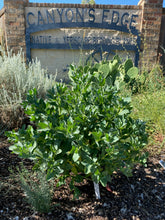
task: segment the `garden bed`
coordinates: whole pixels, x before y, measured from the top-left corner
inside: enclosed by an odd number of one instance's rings
[[[101,193],[101,200],[99,201],[95,199],[93,183],[86,181],[78,185],[78,187],[82,193],[79,200],[73,200],[73,194],[68,187],[69,179],[66,185],[60,187],[55,189],[53,199],[54,209],[49,213],[45,215],[34,212],[25,200],[25,196],[18,183],[17,174],[14,179],[8,169],[13,169],[14,172],[18,172],[15,169],[22,161],[27,169],[31,170],[32,166],[31,162],[27,160],[22,160],[8,150],[9,144],[6,139],[2,138],[0,140],[0,188],[0,219],[5,220],[11,219],[14,220],[36,220],[34,219],[43,220],[49,220],[76,219],[80,220],[95,219],[138,219],[142,220],[159,219],[165,219],[164,205],[165,199],[165,172],[159,164],[160,156],[149,157],[147,167],[137,166],[133,171],[133,176],[129,178],[126,177],[121,174],[115,174],[110,185],[112,192],[108,191],[106,188],[100,187]]]

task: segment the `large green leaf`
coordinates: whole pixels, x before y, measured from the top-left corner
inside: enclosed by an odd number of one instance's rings
[[[133,63],[131,59],[127,59],[125,63],[124,64],[124,68],[126,74],[130,68],[131,69],[133,67]]]
[[[76,162],[78,161],[80,157],[78,153],[74,153],[72,159],[73,157],[73,161]]]
[[[92,132],[92,134],[96,142],[99,142],[100,141],[102,136],[102,132],[100,131],[96,132]]]
[[[129,69],[127,73],[128,76],[132,79],[136,79],[138,76],[139,71],[137,67],[133,67]]]
[[[109,73],[110,69],[109,70],[109,65],[107,64],[102,64],[104,65],[100,65],[99,69],[97,70],[103,74],[103,78],[104,76],[106,78]]]

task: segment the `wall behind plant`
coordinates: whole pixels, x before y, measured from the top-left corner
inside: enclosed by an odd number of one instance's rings
[[[34,24],[34,26],[40,25],[40,23],[44,22],[44,18],[42,18],[44,12],[39,12],[45,9],[50,10],[53,8],[60,8],[59,13],[62,9],[66,12],[65,15],[68,15],[69,12],[72,12],[71,8],[84,8],[89,11],[90,9],[90,19],[93,20],[92,13],[95,11],[102,9],[104,9],[104,16],[102,16],[102,19],[107,21],[107,22],[103,22],[108,24],[108,17],[108,13],[112,13],[113,11],[117,11],[117,14],[120,11],[124,13],[124,16],[128,16],[128,12],[132,9],[133,10],[137,10],[140,14],[139,13],[140,22],[137,22],[139,27],[140,28],[136,28],[141,32],[142,40],[145,38],[145,46],[143,41],[140,50],[144,53],[141,58],[144,62],[139,63],[140,65],[144,63],[146,66],[155,64],[157,61],[158,50],[160,30],[162,14],[162,10],[163,0],[140,0],[138,6],[126,5],[100,5],[98,0],[96,0],[97,5],[91,6],[93,5],[71,4],[65,4],[70,0],[63,0],[64,4],[52,4],[47,2],[42,4],[43,0],[33,0],[35,1],[29,0],[16,1],[14,0],[4,0],[5,18],[5,36],[7,47],[15,52],[17,52],[21,47],[26,54],[30,54],[32,49],[42,49],[37,44],[38,48],[33,48],[29,46],[29,51],[27,51],[27,45],[31,44],[31,42],[28,44],[27,40],[31,37],[36,38],[29,35],[27,39],[27,34],[33,32],[27,32],[27,28],[25,25],[27,17],[28,18],[33,20],[29,20],[29,24]],[[29,11],[26,17],[26,12],[28,8],[32,9],[37,10],[39,16],[37,23],[35,20],[35,15],[34,11]],[[114,2],[106,0],[101,3],[108,2],[108,4],[112,4]],[[53,18],[49,11],[49,19],[53,19]],[[125,23],[129,23],[126,18]],[[71,21],[70,18],[67,20]],[[67,7],[69,11],[66,10]],[[78,14],[79,18],[81,16]],[[38,42],[38,37],[36,43]],[[73,2],[77,2],[76,0]],[[131,5],[133,1],[132,0]]]

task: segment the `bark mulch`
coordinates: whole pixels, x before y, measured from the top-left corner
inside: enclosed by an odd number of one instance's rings
[[[99,202],[95,197],[93,183],[86,181],[78,185],[78,187],[82,193],[79,200],[73,200],[73,194],[69,189],[68,184],[55,189],[52,204],[56,204],[51,212],[47,214],[41,214],[33,211],[25,199],[25,195],[17,181],[11,177],[10,168],[16,171],[16,166],[19,166],[22,161],[27,168],[31,169],[32,165],[30,161],[20,159],[9,151],[9,144],[5,138],[1,138],[0,141],[0,219],[3,220],[60,220],[85,220],[92,219],[105,220],[109,219],[118,220],[139,220],[161,220],[165,219],[165,170],[160,166],[159,161],[160,160],[159,156],[155,157],[149,157],[147,167],[137,166],[133,171],[133,177],[128,178],[118,173],[114,175],[110,184],[111,192],[100,186],[101,195],[101,199]]]

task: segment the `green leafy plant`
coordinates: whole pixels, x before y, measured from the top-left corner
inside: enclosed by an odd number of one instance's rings
[[[51,211],[52,207],[53,186],[53,184],[49,181],[50,182],[47,181],[45,173],[40,171],[35,172],[29,171],[24,167],[22,167],[20,171],[20,169],[18,169],[18,174],[21,186],[25,194],[25,197],[27,201],[31,206],[34,211],[37,211],[41,213],[47,213]]]
[[[93,71],[98,72],[98,74],[103,74],[106,80],[106,84],[107,84],[110,86],[116,86],[118,90],[122,91],[122,92],[126,89],[132,88],[131,89],[133,92],[134,90],[135,84],[139,81],[140,78],[138,72],[139,74],[139,71],[137,67],[135,67],[131,59],[127,59],[124,63],[122,63],[120,58],[116,55],[113,59],[109,61],[107,60],[103,60],[102,62],[94,64],[93,68],[92,66]],[[89,63],[88,66],[90,66]]]
[[[30,91],[24,104],[25,111],[29,116],[31,121],[36,124],[34,129],[31,125],[26,129],[24,127],[17,132],[13,131],[8,133],[9,140],[15,143],[9,148],[15,153],[24,158],[29,158],[35,161],[35,167],[39,168],[47,172],[47,178],[55,177],[59,179],[59,185],[63,183],[68,176],[71,176],[71,189],[75,189],[74,182],[82,181],[82,177],[91,179],[96,183],[100,183],[104,186],[110,181],[114,171],[120,171],[128,176],[131,175],[131,171],[135,164],[139,162],[146,162],[146,156],[141,152],[147,141],[147,136],[144,123],[139,120],[134,120],[130,117],[131,109],[130,99],[121,97],[120,88],[121,83],[125,79],[120,75],[118,59],[114,59],[108,63],[104,62],[99,64],[75,67],[71,64],[69,75],[71,82],[69,86],[61,83],[56,83],[55,87],[49,90],[47,100],[37,99],[37,90]]]

